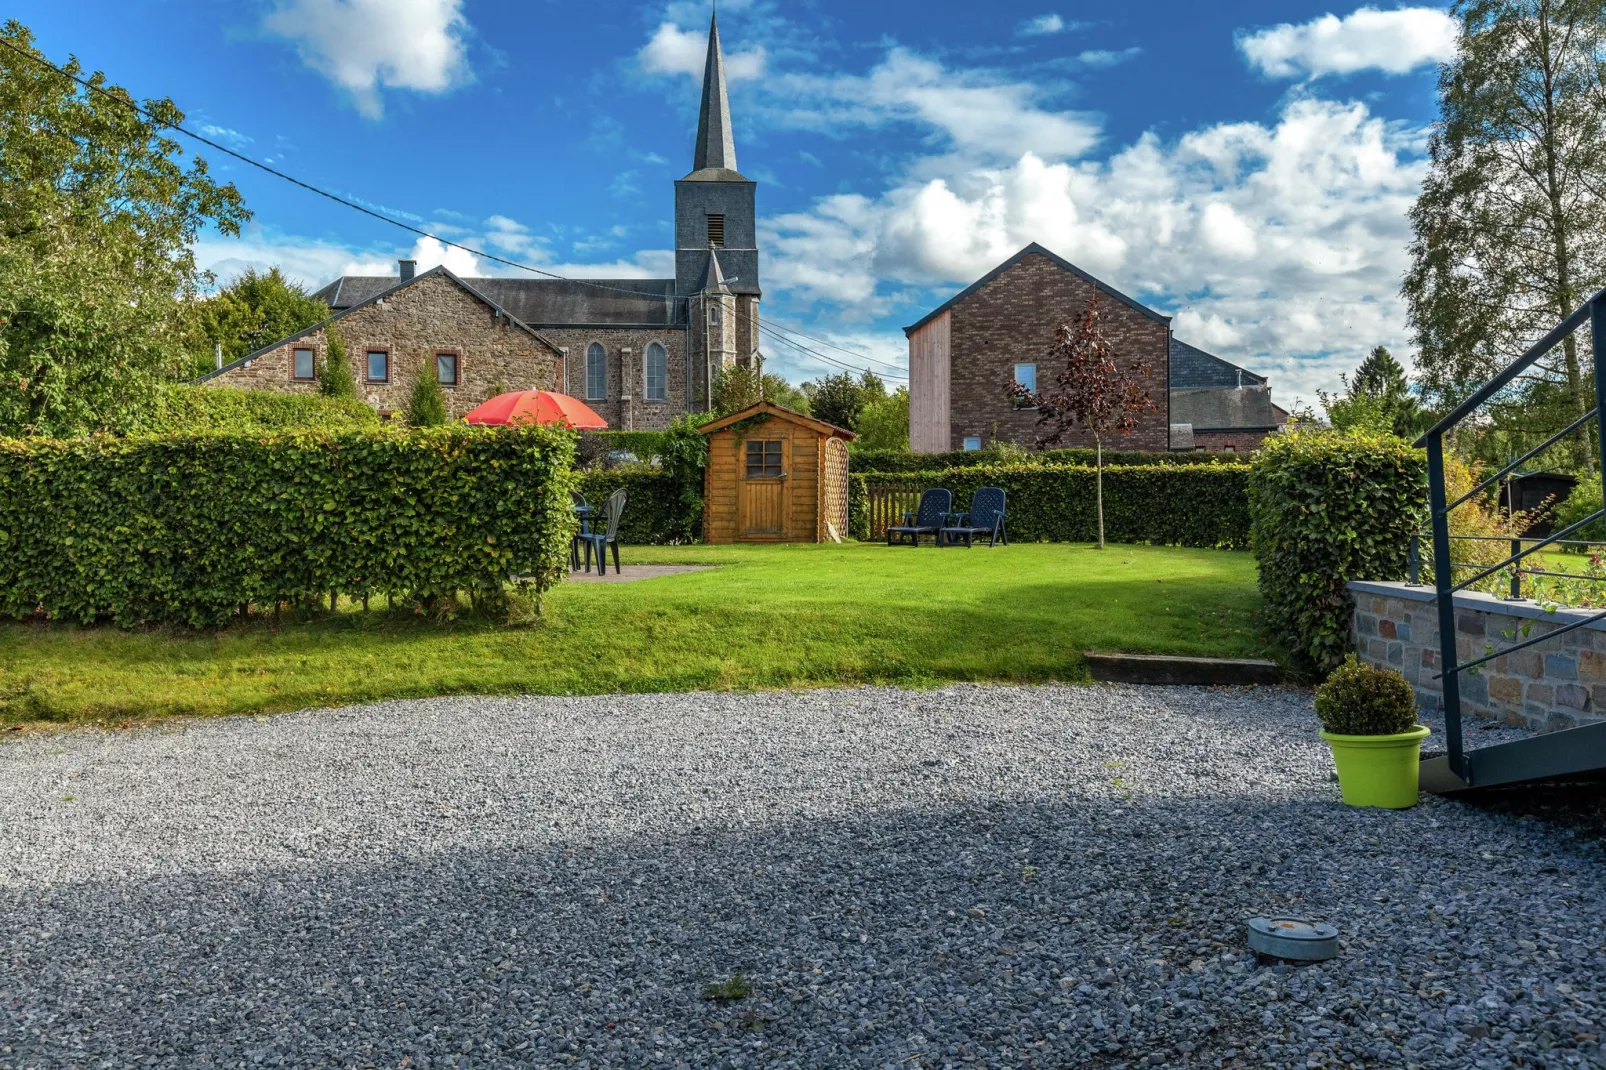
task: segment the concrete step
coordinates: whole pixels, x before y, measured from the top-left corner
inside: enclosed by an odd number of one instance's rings
[[[1275,684],[1279,683],[1279,671],[1275,662],[1258,659],[1227,659],[1158,655],[1139,655],[1083,651],[1095,681],[1110,682],[1178,685],[1232,685]]]

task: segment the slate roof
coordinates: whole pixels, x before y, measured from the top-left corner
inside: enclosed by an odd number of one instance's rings
[[[1058,266],[1097,287],[1099,291],[1158,322],[1169,324],[1171,317],[1163,315],[1117,290],[1037,243],[1033,242],[972,284],[904,330],[906,335],[911,335],[941,314],[966,298],[1027,256],[1033,254],[1045,256]]]
[[[557,354],[558,348],[551,341],[532,329],[528,323],[510,312],[475,285],[471,285],[442,265],[405,280],[395,277],[353,277],[365,282],[379,282],[387,285],[371,289],[361,300],[354,299],[338,308],[331,305],[333,314],[320,322],[271,343],[199,377],[195,382],[205,382],[319,330],[341,319],[367,304],[430,277],[438,275],[446,277],[500,316],[505,317],[515,327],[527,333]],[[341,279],[314,294],[330,303],[325,291],[335,291],[346,279]],[[348,293],[342,293],[339,298],[342,302],[364,288],[356,287]]]
[[[1170,389],[1235,388],[1239,386],[1265,386],[1268,378],[1250,372],[1178,339],[1173,335],[1169,344]]]
[[[471,287],[516,319],[533,326],[679,326],[683,321],[678,314],[674,279],[629,279],[567,280],[539,278],[475,278]],[[365,303],[399,284],[397,276],[343,276],[313,294],[339,311]]]
[[[726,73],[717,23],[717,10],[711,19],[698,127],[694,153],[693,176],[709,172],[729,172],[738,180],[742,180],[738,170],[727,90]]]
[[[1213,387],[1198,389],[1178,389],[1174,387],[1169,391],[1170,421],[1173,426],[1183,424],[1190,425],[1193,432],[1236,430],[1273,430],[1287,422],[1288,414],[1272,403],[1269,388],[1262,385],[1246,386],[1242,389]]]

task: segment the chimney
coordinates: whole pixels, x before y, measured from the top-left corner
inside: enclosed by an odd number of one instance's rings
[[[1243,389],[1243,368],[1237,368],[1237,389]],[[410,272],[405,277],[410,277]]]
[[[401,259],[398,261],[399,267],[400,281],[404,282],[412,280],[415,275],[417,261],[412,259]]]
[[[224,358],[221,343],[215,343],[215,366],[217,370],[221,370],[224,365]]]

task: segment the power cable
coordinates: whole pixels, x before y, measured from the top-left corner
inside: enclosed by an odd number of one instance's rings
[[[868,356],[846,348],[793,327],[772,323],[775,328],[785,333],[794,334],[847,355],[856,359],[869,361],[883,366],[892,369],[894,373],[900,373],[905,369],[901,366],[893,363]]]
[[[771,328],[767,323],[759,321],[759,330],[777,341],[809,355],[841,370],[850,372],[873,371],[866,366],[856,367],[806,346]],[[908,382],[908,376],[891,373],[876,373],[880,377]]]

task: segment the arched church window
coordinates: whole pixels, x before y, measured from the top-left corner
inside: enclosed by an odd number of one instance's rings
[[[717,301],[710,301],[708,307],[708,321],[711,326],[720,326],[723,322],[723,307],[721,303]]]
[[[647,401],[658,402],[665,401],[667,396],[667,354],[665,348],[657,342],[652,342],[647,346],[645,358],[645,393]]]
[[[601,343],[593,342],[588,346],[586,360],[586,400],[601,400],[606,398],[607,369],[606,350]]]

